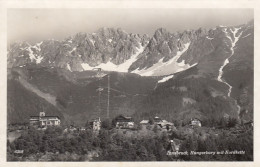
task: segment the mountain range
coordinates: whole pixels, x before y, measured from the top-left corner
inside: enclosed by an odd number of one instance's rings
[[[87,120],[96,117],[104,118],[107,114],[108,80],[110,85],[110,104],[109,113],[111,117],[121,114],[132,116],[137,120],[145,119],[157,115],[169,120],[187,122],[190,118],[197,117],[206,122],[213,119],[220,119],[224,117],[232,117],[242,121],[247,121],[253,119],[254,34],[254,21],[236,26],[218,26],[213,29],[206,29],[202,28],[173,33],[163,28],[158,28],[152,36],[128,33],[121,29],[107,28],[102,28],[91,34],[85,33],[79,33],[72,37],[67,38],[61,41],[51,39],[34,44],[24,42],[11,44],[8,50],[7,64],[8,68],[8,123],[19,123],[28,121],[29,115],[38,115],[39,111],[45,110],[49,114],[55,114],[60,116],[65,124],[74,123],[84,124]]]

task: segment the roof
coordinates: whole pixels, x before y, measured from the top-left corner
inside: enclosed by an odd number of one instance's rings
[[[174,124],[165,120],[163,120],[159,122],[156,124],[169,125],[174,125]]]
[[[120,119],[131,120],[132,118],[133,117],[128,117],[121,115],[118,116],[114,119],[116,120]]]
[[[30,116],[30,119],[39,119],[39,116]]]
[[[30,119],[37,119],[42,118],[40,119],[49,118],[56,118],[60,119],[60,117],[58,116],[40,116],[42,117],[38,116],[30,116]]]
[[[92,119],[94,120],[90,120],[89,123],[98,122],[102,122],[98,119]]]
[[[194,120],[201,121],[200,119],[196,118],[192,118],[191,121],[196,121]]]
[[[145,124],[149,123],[149,120],[143,120],[139,123],[141,124]]]
[[[154,121],[161,121],[161,117],[160,119],[157,115],[155,118],[154,116]]]

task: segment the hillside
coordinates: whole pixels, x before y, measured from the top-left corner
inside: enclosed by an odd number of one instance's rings
[[[214,79],[209,78],[205,77],[195,77],[198,70],[196,66],[184,72],[176,74],[174,77],[163,83],[158,84],[156,89],[147,97],[139,107],[136,113],[135,112],[135,117],[143,119],[144,118],[151,118],[156,115],[174,122],[179,125],[184,124],[188,124],[191,118],[198,118],[202,120],[203,126],[212,126],[217,121],[225,117],[230,117],[234,118],[239,119],[237,111],[237,107],[233,98],[225,96],[226,86]]]
[[[13,119],[8,119],[8,123],[14,123],[18,120],[21,120],[18,122],[29,122],[29,115],[38,115],[38,111],[46,110],[48,115],[55,113],[57,116],[57,111],[61,112],[64,118],[63,122],[66,124],[74,123],[83,125],[89,120],[97,117],[106,118],[107,104],[108,73],[110,77],[110,116],[113,117],[119,114],[123,114],[132,115],[135,111],[135,107],[155,86],[157,79],[150,77],[142,77],[136,74],[122,73],[115,73],[117,72],[98,74],[100,72],[89,71],[85,71],[84,74],[76,72],[70,73],[65,73],[62,69],[35,68],[16,68],[9,72],[8,87],[8,102],[19,106],[23,104],[17,97],[22,96],[28,96],[22,100],[27,100],[25,107],[18,108],[8,107],[8,115],[12,115]],[[55,99],[55,104],[45,98],[48,95]],[[100,93],[97,91],[100,86],[104,90]],[[44,105],[51,106],[51,108],[49,109]],[[28,89],[28,85],[30,85],[31,89]],[[54,110],[52,112],[48,112],[48,110]],[[23,84],[27,82],[27,86]],[[41,101],[37,101],[37,99],[41,99]],[[22,95],[16,95],[17,93]]]
[[[24,87],[22,85],[19,81],[15,80],[8,80],[7,85],[8,83],[8,87],[7,104],[8,109],[7,112],[7,120],[8,124],[17,123],[28,123],[30,116],[37,116],[39,115],[39,111],[45,111],[47,115],[54,115],[58,116],[63,120],[64,120],[64,116],[62,112],[56,107],[48,102],[44,99],[40,97],[36,94],[30,91]]]

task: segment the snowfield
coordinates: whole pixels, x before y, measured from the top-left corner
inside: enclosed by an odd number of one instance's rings
[[[72,72],[71,68],[69,63],[67,63],[67,66],[68,70]]]
[[[228,63],[229,65],[229,58],[231,58],[232,57],[234,53],[234,49],[236,44],[243,32],[242,32],[236,36],[238,31],[240,31],[238,30],[242,28],[235,28],[234,32],[231,28],[231,31],[234,37],[234,39],[233,41],[231,37],[228,33],[226,28],[225,27],[224,31],[226,35],[226,36],[231,42],[231,46],[230,51],[231,49],[231,55],[226,59],[225,60],[223,64],[220,68],[219,70],[219,74],[217,79],[218,81],[226,84],[229,88],[228,92],[228,96],[229,98],[232,90],[232,86],[222,79],[223,73],[223,69]]]
[[[38,56],[32,53],[34,52],[30,49],[35,47],[36,46],[31,47],[33,46],[31,46],[27,48],[27,51],[29,51],[29,57],[32,63],[35,59],[36,63],[37,64],[41,63],[41,62],[43,59],[43,57],[39,55],[40,56]]]
[[[158,83],[162,83],[165,82],[174,77],[174,75],[169,75],[171,76],[167,76],[158,81]]]
[[[185,64],[184,59],[182,62],[178,63],[177,61],[184,52],[186,52],[189,47],[190,43],[186,43],[184,48],[182,51],[178,51],[176,55],[173,58],[166,62],[163,62],[163,59],[165,58],[161,58],[157,63],[156,62],[153,66],[146,69],[140,69],[142,70],[137,69],[133,71],[132,72],[132,73],[136,73],[142,76],[154,76],[167,75],[182,71],[187,69],[196,65],[197,64],[195,64],[191,66],[189,64]]]
[[[232,86],[224,80],[222,79],[223,73],[223,69],[228,63],[229,65],[229,58],[231,58],[234,54],[234,52],[235,46],[240,37],[243,33],[243,31],[241,32],[237,35],[237,33],[241,28],[241,27],[239,28],[235,28],[234,31],[231,29],[232,35],[234,36],[234,40],[233,41],[231,37],[228,33],[226,28],[224,29],[224,33],[225,33],[227,38],[231,41],[231,45],[230,49],[231,51],[231,55],[226,59],[225,60],[223,64],[220,68],[219,70],[219,74],[217,79],[218,81],[223,83],[227,85],[229,87],[227,96],[230,97],[232,90]],[[238,104],[236,99],[235,101],[236,105],[238,109],[237,111],[239,115],[241,108]]]
[[[129,67],[136,61],[138,56],[142,53],[145,47],[140,44],[142,43],[139,43],[139,48],[137,48],[137,52],[134,54],[127,60],[123,63],[119,65],[117,65],[113,63],[110,61],[109,61],[106,63],[102,63],[97,66],[93,67],[92,67],[87,63],[82,63],[81,65],[84,70],[92,70],[94,68],[101,68],[102,70],[109,71],[126,72],[128,72]]]

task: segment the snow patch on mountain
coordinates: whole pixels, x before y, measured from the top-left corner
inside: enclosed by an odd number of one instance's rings
[[[43,57],[42,56],[38,56],[36,59],[36,64],[40,64],[43,59]]]
[[[162,83],[165,82],[174,77],[174,75],[169,75],[171,76],[167,76],[158,81],[158,83]]]
[[[72,72],[71,68],[69,63],[67,63],[67,66],[68,70]]]
[[[40,64],[43,59],[43,57],[39,55],[38,57],[36,54],[34,54],[31,48],[34,48],[34,46],[31,46],[25,49],[28,51],[29,51],[29,57],[32,63],[35,59],[36,64]]]
[[[35,45],[33,46],[31,47],[35,49],[38,51],[40,51],[40,49],[37,45]]]
[[[136,61],[138,56],[143,52],[145,47],[140,44],[142,43],[139,43],[139,48],[137,48],[137,52],[134,54],[128,59],[123,63],[118,65],[115,64],[110,61],[109,61],[106,63],[102,63],[97,66],[92,67],[87,63],[82,63],[81,65],[84,70],[92,70],[94,68],[101,68],[102,70],[109,71],[126,72],[128,72],[129,67]]]
[[[40,52],[41,51],[41,47],[39,46],[41,46],[43,42],[39,42],[41,43],[38,43],[33,47]]]
[[[234,38],[234,39],[233,41],[230,35],[227,31],[227,28],[224,29],[224,33],[225,33],[227,38],[231,41],[231,45],[230,49],[231,51],[231,55],[227,58],[225,60],[223,64],[220,68],[219,70],[219,74],[217,79],[218,81],[223,83],[227,85],[229,87],[227,96],[230,97],[232,90],[232,86],[224,80],[222,79],[223,73],[223,69],[229,62],[229,58],[231,58],[234,54],[234,49],[236,44],[243,32],[242,30],[237,36],[238,31],[242,28],[241,27],[239,28],[234,28],[234,30],[230,29],[230,31],[231,31]],[[236,99],[235,101],[238,108],[238,113],[240,112],[240,108],[241,108],[237,103]]]
[[[207,39],[213,40],[215,38],[211,38],[208,36],[206,36]]]
[[[33,52],[29,46],[27,49],[29,52],[29,57],[32,63],[33,61],[33,60],[37,59],[36,58],[34,54],[33,53]]]
[[[244,38],[245,38],[251,35],[251,33],[247,34],[248,35],[241,37]]]
[[[183,61],[179,63],[177,61],[180,57],[189,47],[190,43],[186,43],[185,45],[184,43],[184,48],[182,51],[178,51],[176,55],[173,58],[166,62],[162,62],[164,58],[162,58],[156,63],[152,66],[148,68],[139,70],[139,68],[135,69],[137,70],[132,71],[132,73],[136,73],[142,76],[157,76],[170,74],[182,71],[187,69],[191,67],[193,67],[188,64],[184,64],[186,63]]]
[[[71,53],[76,50],[76,47],[75,47],[70,51],[69,52]]]
[[[90,39],[89,39],[93,46],[94,46],[95,42],[94,40]]]
[[[81,63],[82,68],[85,70],[91,70],[96,67],[92,67],[87,63]]]

